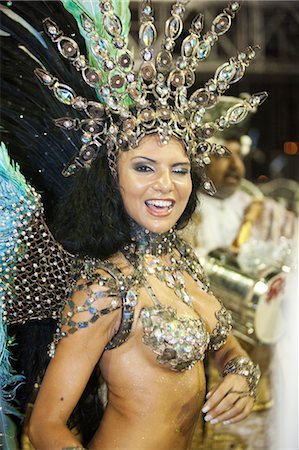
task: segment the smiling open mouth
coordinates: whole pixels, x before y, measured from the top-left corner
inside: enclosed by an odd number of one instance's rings
[[[157,200],[149,200],[145,202],[146,205],[151,208],[157,208],[163,210],[167,209],[168,210],[173,208],[175,202],[171,200],[161,200],[155,199]]]

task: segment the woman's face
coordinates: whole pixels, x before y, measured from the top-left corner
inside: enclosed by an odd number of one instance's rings
[[[139,146],[126,152],[121,152],[118,161],[118,176],[121,195],[127,213],[138,224],[154,233],[164,233],[174,226],[186,208],[192,188],[190,169],[190,163],[182,143],[175,138],[171,138],[168,144],[161,144],[157,134],[144,137],[140,142]]]

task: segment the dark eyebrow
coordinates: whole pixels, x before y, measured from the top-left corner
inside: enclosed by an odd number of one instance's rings
[[[143,159],[152,163],[157,163],[157,161],[147,157],[143,156],[137,156],[133,158],[132,157],[132,161],[136,159]],[[181,166],[181,165],[190,166],[190,162],[188,161],[184,161],[180,162],[174,163],[172,167]]]

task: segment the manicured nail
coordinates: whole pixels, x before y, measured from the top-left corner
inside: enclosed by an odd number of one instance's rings
[[[206,415],[204,419],[205,421],[209,421],[214,418],[210,415]]]
[[[211,393],[211,392],[208,392],[206,395],[207,400],[209,397],[210,399]]]
[[[223,422],[224,425],[228,425],[232,422],[230,420],[226,420],[224,421]]]
[[[205,406],[202,408],[202,412],[205,413],[209,411],[209,406]]]
[[[213,419],[209,422],[212,424],[217,424],[218,422],[218,420],[217,419]]]

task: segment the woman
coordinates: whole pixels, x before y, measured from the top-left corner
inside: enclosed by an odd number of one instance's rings
[[[199,178],[186,152],[183,141],[172,136],[167,144],[162,144],[157,134],[150,134],[141,139],[138,146],[125,152],[119,152],[117,163],[117,181],[109,172],[107,160],[99,157],[87,174],[82,175],[78,183],[81,191],[75,189],[65,205],[60,233],[71,250],[82,252],[82,244],[93,257],[96,253],[108,256],[105,260],[93,259],[86,262],[65,309],[62,330],[55,355],[48,368],[33,410],[29,432],[32,443],[38,449],[66,449],[83,448],[81,443],[68,429],[67,422],[80,397],[95,367],[99,367],[108,389],[108,403],[102,420],[92,440],[88,445],[88,449],[190,449],[195,424],[202,409],[206,421],[230,423],[237,422],[247,416],[252,408],[254,392],[258,379],[258,370],[230,333],[230,316],[215,297],[210,293],[199,265],[187,246],[175,236],[174,228],[183,226],[194,211],[197,186]],[[214,348],[216,362],[224,377],[206,396],[203,360],[208,347]],[[119,243],[111,242],[112,252],[108,254],[108,242],[113,227],[124,230]],[[114,194],[105,196],[97,191],[95,180],[101,178],[102,188]],[[95,223],[89,224],[93,213],[102,227],[98,230]],[[104,217],[99,218],[101,209],[95,210],[95,205],[104,207]],[[102,235],[97,244],[94,237],[97,233]],[[118,213],[118,223],[110,222]],[[74,231],[67,234],[67,226]],[[126,228],[130,229],[130,236],[126,235]]]

